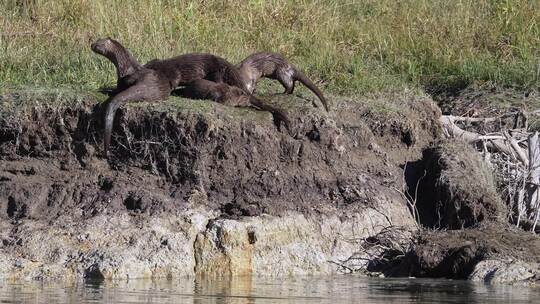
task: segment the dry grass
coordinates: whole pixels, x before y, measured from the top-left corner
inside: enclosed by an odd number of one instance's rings
[[[434,157],[434,165],[439,167],[440,171],[438,178],[435,184],[441,205],[442,221],[454,229],[473,225],[480,221],[491,220],[503,221],[506,217],[506,208],[497,191],[492,171],[476,151],[470,145],[458,140],[443,141],[435,150]]]
[[[196,51],[212,52],[237,62],[253,51],[268,50],[282,52],[328,90],[336,92],[363,92],[424,86],[447,89],[475,82],[490,81],[500,85],[537,88],[540,81],[540,3],[534,0],[411,0],[405,1],[383,0],[318,1],[298,0],[246,1],[224,0],[194,1],[146,0],[5,0],[0,2],[0,83],[15,85],[77,86],[91,88],[113,83],[114,75],[111,64],[89,51],[89,42],[99,37],[110,36],[119,39],[142,61]]]

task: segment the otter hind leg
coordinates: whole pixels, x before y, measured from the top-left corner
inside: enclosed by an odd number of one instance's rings
[[[291,76],[286,75],[282,75],[282,73],[280,73],[277,78],[277,79],[285,89],[284,94],[292,94],[294,90],[294,87],[295,83]]]
[[[291,79],[291,85],[288,87],[286,89],[284,93],[287,94],[293,94],[293,92],[295,88],[295,81]]]

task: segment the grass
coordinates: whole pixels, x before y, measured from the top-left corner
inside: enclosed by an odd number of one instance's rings
[[[146,0],[4,0],[0,2],[0,83],[12,86],[64,86],[94,89],[115,83],[113,66],[103,58],[92,53],[88,45],[99,37],[110,36],[124,43],[141,62],[156,58],[163,58],[187,52],[211,52],[236,62],[255,51],[268,50],[281,52],[314,79],[326,90],[336,93],[360,93],[413,88],[450,89],[480,82],[491,82],[501,86],[524,88],[538,88],[540,83],[540,3],[536,0],[408,0],[404,1],[386,0],[312,0],[251,0],[247,1],[221,0],[198,1]]]

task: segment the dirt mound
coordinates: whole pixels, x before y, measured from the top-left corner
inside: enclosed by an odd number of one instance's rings
[[[410,188],[417,189],[416,194],[417,207],[421,222],[424,226],[432,228],[459,229],[473,226],[485,220],[494,221],[503,221],[506,217],[506,207],[497,191],[492,171],[473,148],[458,140],[444,140],[434,147],[425,150],[422,160],[410,169],[416,171],[411,175]]]
[[[507,222],[507,209],[498,192],[492,172],[476,151],[467,144],[454,140],[445,140],[424,151],[422,159],[407,166],[406,171],[409,190],[414,189],[413,201],[416,205],[418,218],[424,228],[404,239],[379,233],[363,244],[366,252],[375,252],[375,258],[371,259],[368,270],[382,273],[387,276],[439,277],[458,279],[473,279],[478,281],[511,283],[519,281],[536,281],[540,277],[536,270],[540,265],[540,239],[536,236],[511,226]],[[406,236],[405,232],[398,235]]]
[[[100,109],[95,96],[86,94],[71,102],[43,102],[38,95],[11,93],[2,95],[3,114],[0,121],[0,199],[1,217],[5,219],[52,219],[62,214],[80,218],[123,211],[140,213],[173,212],[200,205],[221,211],[224,216],[251,216],[263,213],[276,215],[292,210],[307,213],[330,213],[339,209],[343,213],[374,204],[374,193],[395,196],[400,195],[386,186],[401,187],[401,164],[410,158],[417,158],[421,151],[440,133],[436,122],[437,110],[428,99],[421,100],[408,96],[391,96],[379,104],[377,98],[359,102],[336,97],[334,101],[336,111],[328,114],[313,108],[303,99],[276,95],[272,102],[287,108],[295,124],[293,137],[275,126],[270,114],[246,109],[236,109],[209,102],[184,100],[172,97],[167,103],[130,105],[119,111],[114,127],[112,156],[109,162],[101,156],[102,127]]]
[[[427,276],[432,277],[441,277],[461,279],[467,279],[479,261],[489,259],[498,258],[504,260],[518,260],[527,262],[540,263],[540,240],[537,236],[524,233],[518,229],[512,228],[505,225],[487,224],[475,229],[469,229],[450,231],[425,231],[418,237],[412,250],[408,253],[403,266],[407,265],[405,271],[410,275],[421,277]]]
[[[386,276],[393,277],[428,277],[458,279],[471,279],[488,282],[495,281],[510,283],[521,281],[537,281],[540,277],[537,271],[540,266],[540,238],[534,235],[503,223],[485,222],[472,229],[450,230],[436,230],[422,229],[412,233],[394,228],[383,230],[376,235],[366,240],[364,248],[368,252],[377,252],[376,256],[368,264],[367,270],[371,272],[382,273]]]

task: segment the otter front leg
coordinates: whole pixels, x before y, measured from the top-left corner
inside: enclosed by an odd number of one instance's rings
[[[295,86],[295,81],[293,80],[291,80],[291,86],[287,88],[286,87],[285,94],[293,94],[293,93]]]

